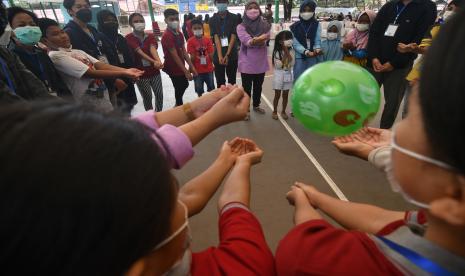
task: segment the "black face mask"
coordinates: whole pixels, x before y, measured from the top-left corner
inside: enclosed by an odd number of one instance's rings
[[[76,17],[81,21],[85,23],[87,23],[91,21],[92,19],[92,11],[89,9],[81,9],[76,13]]]
[[[119,26],[117,22],[105,22],[107,23],[103,23],[102,28],[104,33],[111,36],[116,36],[118,33],[118,28]]]
[[[6,9],[3,3],[1,1],[0,3],[0,36],[3,35],[5,29],[8,23],[7,19],[6,10]]]

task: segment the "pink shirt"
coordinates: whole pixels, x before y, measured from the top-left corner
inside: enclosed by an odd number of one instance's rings
[[[193,157],[194,153],[191,141],[180,129],[174,126],[166,124],[161,127],[155,119],[156,113],[153,111],[148,111],[134,117],[133,119],[141,123],[156,132],[152,134],[154,140],[164,152],[172,168],[179,169],[182,167]]]
[[[259,74],[264,73],[269,70],[267,48],[266,44],[262,46],[251,46],[250,43],[253,37],[247,32],[242,24],[237,25],[237,33],[238,37],[241,42],[241,45],[238,62],[238,71],[242,73],[251,74]],[[270,32],[267,33],[268,39],[270,36]]]

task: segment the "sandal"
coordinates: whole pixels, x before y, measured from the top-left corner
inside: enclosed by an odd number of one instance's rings
[[[272,117],[274,120],[278,120],[278,114],[275,112],[272,113]]]
[[[256,107],[254,107],[253,110],[258,113],[263,114],[265,114],[265,110],[262,108],[258,106]]]
[[[284,120],[288,120],[289,117],[288,116],[285,112],[282,112],[281,116]]]

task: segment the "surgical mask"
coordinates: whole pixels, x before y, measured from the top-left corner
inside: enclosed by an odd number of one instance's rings
[[[12,30],[9,24],[8,24],[5,29],[4,32],[0,37],[0,46],[3,47],[7,47],[9,45],[11,37]]]
[[[446,10],[448,11],[445,11],[443,15],[443,19],[444,21],[448,20],[448,18],[454,14],[454,11]]]
[[[361,32],[367,31],[369,28],[369,24],[363,24],[357,23],[356,25],[356,29]]]
[[[192,262],[192,257],[190,248],[191,242],[191,237],[189,225],[188,220],[188,210],[186,206],[182,201],[178,200],[179,204],[183,206],[185,213],[185,220],[184,224],[179,227],[176,231],[167,238],[158,244],[153,250],[157,250],[170,242],[180,234],[183,230],[187,228],[188,230],[187,236],[185,241],[183,257],[177,262],[167,271],[162,276],[185,276],[190,275],[191,264]]]
[[[338,35],[337,33],[336,33],[331,32],[327,33],[327,39],[329,40],[333,40],[337,39]]]
[[[35,26],[25,26],[23,27],[19,27],[14,30],[15,35],[16,37],[22,44],[27,45],[35,45],[40,39],[42,37],[42,33],[39,27]]]
[[[135,30],[139,32],[143,32],[145,30],[146,24],[144,23],[135,23],[133,24],[134,30]]]
[[[404,200],[412,204],[421,208],[428,209],[431,207],[428,203],[421,202],[413,198],[402,189],[402,185],[396,179],[394,174],[394,170],[392,158],[392,151],[396,150],[410,157],[424,162],[429,163],[447,170],[453,170],[453,167],[441,161],[425,156],[404,148],[398,145],[395,141],[395,130],[393,127],[391,142],[391,155],[389,160],[385,168],[386,175],[389,182],[391,186],[393,192],[399,193],[403,196]]]
[[[169,28],[171,28],[173,30],[178,30],[179,26],[179,21],[170,21],[172,22],[168,22],[168,24],[167,24]]]
[[[216,6],[218,10],[218,12],[223,12],[227,11],[228,5],[227,3],[217,3]]]
[[[202,37],[203,35],[203,31],[201,30],[193,30],[193,34],[197,37]]]
[[[303,20],[308,20],[312,18],[314,14],[314,12],[303,12],[299,14],[301,15],[299,16],[301,16]]]
[[[287,47],[291,47],[293,44],[293,40],[285,40],[283,43],[283,45]]]
[[[249,19],[253,21],[257,19],[260,14],[260,11],[257,9],[250,9],[246,11],[246,14]]]
[[[92,19],[92,11],[89,9],[85,8],[80,10],[76,13],[76,17],[81,21],[85,23],[87,23],[91,21]]]

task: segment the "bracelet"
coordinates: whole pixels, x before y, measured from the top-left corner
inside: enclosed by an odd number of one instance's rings
[[[190,121],[192,121],[196,119],[196,118],[192,110],[191,104],[189,103],[185,103],[187,104],[183,104],[183,110],[185,114],[189,120]]]

